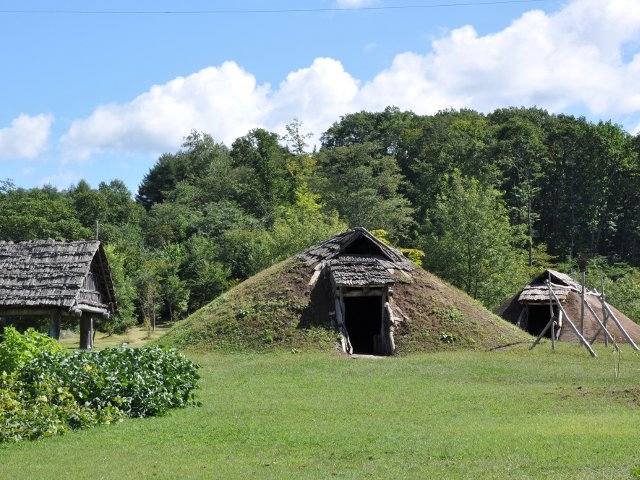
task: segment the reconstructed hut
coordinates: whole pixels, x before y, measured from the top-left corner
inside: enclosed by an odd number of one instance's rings
[[[61,318],[68,317],[77,318],[80,323],[80,348],[91,348],[93,344],[93,319],[99,317],[108,317],[116,310],[116,298],[108,264],[104,249],[99,241],[86,241],[64,242],[50,241],[12,242],[0,241],[0,318],[33,316],[50,318],[50,335],[55,338],[60,338]]]
[[[392,288],[398,277],[410,278],[410,273],[416,269],[415,265],[397,250],[387,246],[365,229],[358,227],[336,236],[303,252],[299,256],[315,271],[308,284],[313,287],[319,282],[326,282],[333,309],[329,312],[340,333],[343,350],[348,353],[383,355],[392,355],[395,349],[393,334],[395,328],[402,319],[402,314],[394,303]]]
[[[554,330],[556,340],[575,341],[581,340],[564,317],[565,313],[586,341],[591,343],[595,341],[614,340],[618,342],[628,341],[629,337],[636,345],[640,340],[640,326],[605,301],[598,291],[585,289],[568,275],[552,270],[547,270],[534,279],[518,294],[495,310],[496,314],[535,336],[540,335],[553,317],[557,321]],[[549,328],[544,334],[550,339],[553,331]],[[610,333],[609,337],[603,327]]]

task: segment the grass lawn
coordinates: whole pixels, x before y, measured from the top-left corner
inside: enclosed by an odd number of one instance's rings
[[[617,376],[618,357],[602,347],[594,359],[581,346],[561,344],[555,352],[545,343],[530,352],[525,345],[509,351],[418,354],[383,359],[353,358],[317,353],[280,353],[241,355],[189,354],[202,365],[201,407],[178,410],[163,418],[132,420],[41,441],[0,445],[0,478],[22,479],[71,478],[94,479],[189,478],[318,478],[445,478],[494,479],[498,478],[607,479],[640,478],[639,430],[640,412],[640,356],[624,345]]]
[[[158,338],[167,332],[168,328],[166,325],[157,325],[155,331],[152,331],[143,326],[138,325],[129,328],[125,333],[109,335],[103,332],[97,331],[94,338],[94,348],[99,349],[111,347],[118,347],[125,343],[131,347],[139,347],[144,345],[150,341]],[[70,349],[79,349],[79,332],[64,331],[64,335],[61,336],[60,341],[62,345]]]

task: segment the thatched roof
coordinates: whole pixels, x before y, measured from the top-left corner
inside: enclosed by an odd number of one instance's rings
[[[550,281],[552,290],[561,302],[565,300],[570,291],[581,292],[581,285],[573,280],[569,275],[549,269],[533,279],[531,283],[524,287],[518,298],[519,303],[538,304],[548,304],[550,298],[548,284],[545,282]]]
[[[408,277],[408,273],[415,270],[416,266],[399,251],[385,244],[364,228],[357,227],[332,238],[299,254],[298,257],[304,260],[307,265],[319,270],[324,269],[331,277],[335,286],[340,287],[384,287],[395,283],[393,276],[397,271]]]
[[[393,284],[392,274],[398,271],[406,274],[415,270],[416,266],[399,251],[383,243],[363,227],[357,227],[332,238],[299,254],[298,257],[304,260],[311,267],[326,266],[327,270],[332,276],[337,286],[357,287],[368,286],[380,286]]]
[[[10,242],[0,241],[0,313],[21,309],[25,310],[59,309],[66,313],[78,315],[85,311],[107,314],[115,309],[115,293],[104,249],[99,241],[58,242],[54,241]]]
[[[375,259],[357,256],[344,256],[327,261],[328,270],[333,277],[336,286],[358,287],[365,286],[381,286],[393,284],[394,280],[386,269]]]

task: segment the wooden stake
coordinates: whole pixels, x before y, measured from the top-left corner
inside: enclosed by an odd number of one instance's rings
[[[580,330],[580,334],[584,335],[584,310],[585,292],[586,276],[586,272],[583,272],[582,284],[581,293],[581,297],[582,301],[581,306]]]
[[[557,298],[555,294],[551,288],[550,291],[554,298],[560,311],[561,311],[568,323],[574,332],[581,342],[594,358],[597,356],[591,347],[591,346],[585,339],[579,331],[566,312]]]
[[[613,313],[608,305],[605,301],[604,305],[608,314],[610,315],[616,325],[623,335],[636,351],[640,350],[639,349],[622,325],[620,322]]]

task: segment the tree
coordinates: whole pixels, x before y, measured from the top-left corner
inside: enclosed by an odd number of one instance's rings
[[[321,194],[328,210],[338,211],[340,215],[351,227],[360,226],[370,229],[386,229],[393,239],[405,238],[412,223],[412,209],[409,202],[399,191],[404,179],[393,156],[380,154],[378,146],[369,143],[322,150],[318,156],[318,177],[315,181],[314,190]]]
[[[529,256],[529,266],[533,265],[534,225],[538,222],[540,216],[537,210],[541,185],[541,178],[548,162],[547,148],[544,142],[544,134],[538,126],[525,118],[514,116],[501,125],[497,133],[498,141],[496,147],[497,161],[505,175],[505,187],[512,198],[513,212],[513,225],[525,225],[527,236],[527,248]]]
[[[110,335],[116,333],[122,333],[137,322],[135,311],[136,290],[124,267],[124,258],[116,252],[113,246],[106,245],[105,250],[108,261],[117,301],[117,310],[110,318],[101,320],[98,327]]]
[[[21,188],[15,189],[10,182],[5,182],[0,191],[0,205],[2,213],[0,217],[0,239],[19,241],[43,239],[68,240],[81,240],[93,238],[92,230],[84,227],[79,221],[71,200],[67,195],[50,186],[26,190]]]
[[[145,175],[136,195],[136,201],[149,211],[154,204],[163,203],[180,182],[186,182],[190,184],[196,184],[204,177],[209,176],[213,167],[221,161],[225,163],[229,153],[227,147],[222,144],[216,143],[210,135],[194,131],[185,138],[180,151],[175,154],[164,153],[149,172]]]
[[[229,268],[220,262],[216,243],[211,238],[201,235],[197,235],[189,238],[185,243],[185,254],[182,266],[182,275],[185,281],[185,285],[189,292],[189,311],[192,312],[204,306],[226,290],[230,285],[231,272]]]
[[[313,137],[313,133],[308,132],[304,133],[302,132],[303,122],[295,117],[293,121],[285,126],[286,134],[281,138],[288,146],[293,155],[304,155],[307,147],[308,147],[307,140]]]
[[[476,179],[462,176],[455,171],[448,180],[434,207],[429,213],[425,246],[426,255],[424,262],[427,268],[484,303],[489,308],[496,306],[516,290],[525,280],[522,275],[523,259],[519,249],[514,244],[520,236],[510,225],[507,210],[499,192],[482,184]]]
[[[343,116],[340,121],[333,124],[321,137],[322,147],[326,149],[359,145],[367,143],[377,145],[380,154],[387,155],[396,155],[399,151],[400,143],[405,131],[413,128],[417,117],[412,111],[402,112],[396,107],[385,107],[384,112],[369,112],[363,111]]]
[[[274,221],[276,208],[281,203],[291,201],[294,187],[293,178],[287,167],[288,151],[278,144],[278,135],[262,129],[254,129],[244,136],[234,141],[230,153],[237,177],[237,187],[235,199],[244,208],[246,212],[258,218],[265,218],[268,224]]]

